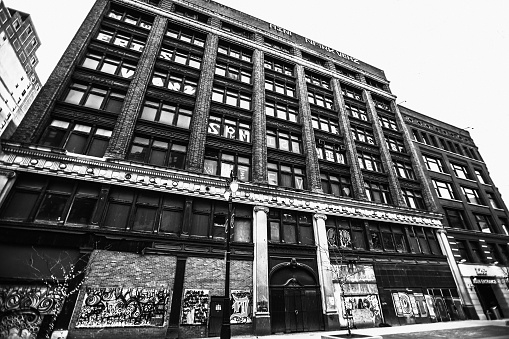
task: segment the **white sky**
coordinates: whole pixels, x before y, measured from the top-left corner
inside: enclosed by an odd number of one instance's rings
[[[509,94],[509,1],[505,0],[262,0],[253,1],[241,0],[215,0],[218,2],[269,22],[328,46],[384,70],[387,77],[391,82],[391,90],[406,107],[462,128],[473,127],[468,129],[487,165],[493,180],[509,204],[509,178],[503,168],[509,164],[505,132],[509,129],[509,103],[505,102]],[[6,5],[30,14],[42,43],[37,53],[39,60],[37,72],[44,83],[94,2],[93,0],[54,0],[50,2],[38,0],[5,0]]]

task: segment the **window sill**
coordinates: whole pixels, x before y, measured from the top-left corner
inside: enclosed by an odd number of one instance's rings
[[[478,204],[469,202],[467,202],[467,204],[473,206],[478,207],[489,208],[489,206],[485,205]]]

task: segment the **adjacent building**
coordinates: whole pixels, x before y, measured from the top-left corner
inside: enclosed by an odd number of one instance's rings
[[[39,63],[35,53],[40,45],[40,42],[29,14],[25,13],[6,7],[3,1],[0,1],[0,61],[0,110],[0,136],[5,138],[10,136],[14,131],[28,110],[40,89],[41,84],[34,67]]]
[[[233,335],[344,329],[349,319],[358,327],[458,320],[476,316],[482,309],[461,283],[470,274],[465,263],[452,267],[454,228],[444,220],[444,208],[422,159],[423,146],[414,139],[408,118],[421,115],[397,106],[383,71],[351,56],[280,27],[211,1],[195,0],[97,0],[12,138],[2,141],[0,160],[0,293],[14,301],[4,311],[8,320],[22,313],[20,322],[4,321],[1,331],[50,333],[57,330],[74,338],[203,337],[220,335],[225,278],[225,225],[231,224],[230,318]],[[232,217],[223,194],[231,174],[240,180]],[[502,217],[507,216],[505,208],[478,207]],[[455,201],[457,208],[469,208],[468,202]],[[488,234],[502,247],[504,238]],[[486,170],[482,162],[468,159],[479,168]],[[496,192],[494,185],[482,192]]]
[[[404,107],[399,108],[408,127],[411,131],[414,142],[422,154],[423,167],[427,169],[430,180],[435,189],[433,193],[440,206],[440,211],[444,216],[444,243],[448,243],[450,248],[446,250],[451,268],[466,309],[471,317],[494,319],[509,316],[509,286],[508,275],[509,251],[508,214],[507,207],[489,175],[489,171],[469,133],[466,131],[408,109]]]

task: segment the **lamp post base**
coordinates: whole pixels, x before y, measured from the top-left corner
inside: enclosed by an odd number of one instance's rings
[[[222,324],[221,329],[220,335],[220,339],[230,339],[231,337],[231,329],[230,324]]]

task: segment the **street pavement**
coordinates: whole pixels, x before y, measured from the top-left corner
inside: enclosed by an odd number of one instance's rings
[[[352,329],[353,338],[361,338],[361,335],[382,337],[384,339],[415,339],[419,338],[432,339],[490,339],[509,339],[509,320],[504,319],[500,320],[476,320],[456,321],[425,324],[418,324],[390,327],[359,329]],[[347,330],[340,330],[338,331],[308,332],[281,334],[276,334],[268,336],[234,336],[235,339],[251,338],[266,339],[321,339],[322,336],[333,336],[338,339],[347,338]]]

